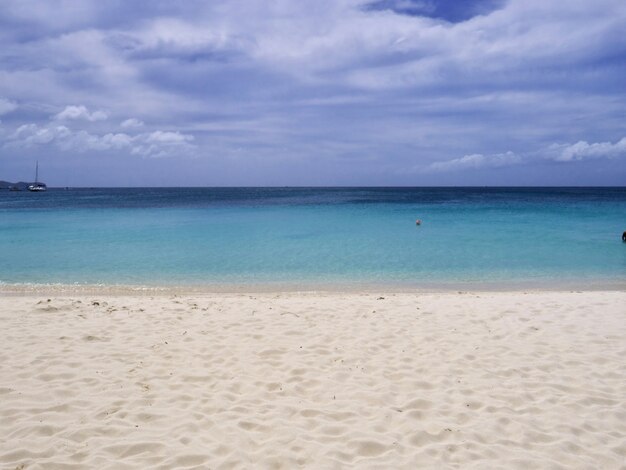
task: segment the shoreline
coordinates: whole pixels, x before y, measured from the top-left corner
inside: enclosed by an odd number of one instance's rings
[[[491,293],[542,292],[626,292],[626,280],[622,281],[615,280],[575,281],[574,280],[544,282],[540,281],[462,282],[403,283],[395,282],[273,282],[258,282],[254,283],[232,282],[197,284],[133,284],[47,283],[12,283],[0,282],[0,295],[57,294],[69,294],[78,295],[91,293],[117,295],[181,295],[271,293],[327,293],[331,294],[374,293],[383,292],[400,294],[405,293],[456,293],[460,291]]]

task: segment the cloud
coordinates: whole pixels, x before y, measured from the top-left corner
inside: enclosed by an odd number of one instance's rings
[[[129,128],[127,129],[138,128],[143,127],[144,125],[143,121],[140,120],[135,118],[130,118],[125,120],[119,125],[123,128]]]
[[[92,112],[89,112],[85,106],[81,105],[78,106],[70,105],[65,107],[65,109],[54,116],[53,119],[58,120],[84,120],[92,122],[97,121],[105,120],[108,118],[108,114],[105,112],[100,110]]]
[[[547,151],[548,158],[561,162],[570,162],[590,159],[607,158],[614,158],[626,156],[626,136],[620,140],[614,143],[608,142],[589,143],[581,140],[573,144],[553,144]]]
[[[7,114],[13,111],[18,107],[16,103],[12,101],[2,98],[0,98],[0,115]]]
[[[168,144],[177,144],[191,141],[195,138],[191,135],[182,134],[178,131],[174,132],[166,131],[156,131],[149,134],[147,134],[146,141],[150,143],[155,143],[153,142]]]
[[[7,139],[3,148],[31,148],[39,146],[54,146],[64,151],[82,152],[125,151],[132,155],[139,155],[145,157],[162,157],[186,155],[190,155],[196,150],[196,146],[191,143],[194,139],[192,135],[169,131],[157,131],[132,135],[125,133],[113,133],[97,134],[88,132],[84,130],[73,130],[65,126],[48,125],[42,126],[30,123],[18,127]]]
[[[435,8],[434,2],[425,0],[378,0],[364,5],[364,10],[389,10],[401,14],[424,16],[434,12]]]
[[[606,159],[626,157],[626,137],[614,143],[608,142],[589,143],[585,141],[579,141],[573,144],[553,144],[535,152],[527,152],[524,157],[510,151],[504,153],[488,155],[478,154],[470,154],[456,159],[434,162],[426,167],[426,171],[439,172],[457,171],[462,170],[506,167],[525,163],[529,164],[543,158],[565,163],[591,159]]]
[[[21,143],[17,146],[29,147],[35,145],[40,145],[47,144],[55,140],[63,139],[71,135],[71,131],[66,126],[58,126],[40,127],[37,125],[32,123],[19,126],[16,130],[9,138],[10,143]]]
[[[249,181],[264,185],[263,174],[276,175],[272,182],[288,184],[299,171],[302,183],[380,184],[385,171],[396,178],[383,183],[463,183],[462,172],[453,173],[453,168],[475,169],[473,175],[494,173],[482,169],[516,162],[515,158],[493,156],[503,149],[523,158],[520,173],[534,167],[538,175],[546,166],[546,159],[588,159],[607,176],[615,160],[591,157],[599,152],[596,148],[555,148],[545,157],[547,142],[616,142],[623,134],[624,87],[626,10],[622,0],[555,2],[540,0],[321,0],[314,2],[246,0],[223,2],[114,2],[81,0],[79,8],[63,8],[66,0],[4,0],[0,22],[0,96],[20,106],[3,117],[4,139],[21,124],[39,126],[31,137],[32,152],[53,152],[60,162],[71,158],[58,151],[62,143],[100,154],[118,142],[117,154],[156,155],[193,147],[218,181],[241,173],[232,161],[258,162]],[[432,172],[417,182],[401,172],[412,165]],[[196,173],[172,162],[158,171]],[[51,124],[64,124],[72,134],[66,137]],[[155,167],[142,173],[147,178],[160,178]],[[139,118],[151,119],[149,125],[140,126]],[[179,137],[194,134],[194,140]],[[48,115],[58,113],[51,123]]]
[[[136,137],[131,154],[157,158],[160,157],[165,157],[169,155],[178,155],[191,153],[196,147],[191,143],[195,138],[191,135],[168,131],[154,131],[154,132],[140,135]]]
[[[515,165],[522,163],[522,158],[518,155],[510,151],[505,153],[489,155],[477,154],[466,155],[460,158],[444,161],[434,162],[427,167],[427,171],[441,172],[465,170],[470,169],[497,168]]]
[[[120,33],[106,37],[107,44],[129,57],[140,61],[162,59],[170,59],[176,61],[199,62],[203,61],[214,62],[228,62],[233,58],[244,57],[247,51],[254,49],[255,45],[253,40],[243,31],[239,32],[221,27],[207,28],[203,24],[171,18],[159,18],[146,25],[143,29],[124,33]]]
[[[59,139],[56,143],[62,150],[83,152],[92,151],[124,150],[132,147],[134,138],[129,135],[122,133],[108,133],[103,135],[93,134],[81,130],[71,134],[63,139]]]

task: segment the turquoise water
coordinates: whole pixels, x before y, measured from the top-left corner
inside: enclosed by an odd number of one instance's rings
[[[588,282],[626,282],[626,244],[621,242],[621,234],[626,228],[626,188],[423,188],[188,188],[184,189],[92,189],[50,190],[44,194],[0,191],[0,283],[62,283],[155,285],[170,284],[267,283],[394,283],[418,286],[451,283],[529,282],[539,284],[572,280]],[[424,222],[416,228],[416,217]]]

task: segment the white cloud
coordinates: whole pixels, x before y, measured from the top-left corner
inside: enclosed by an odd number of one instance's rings
[[[192,135],[169,131],[155,131],[151,133],[142,133],[134,135],[119,133],[93,134],[83,130],[74,130],[62,125],[57,126],[53,125],[42,126],[32,123],[19,126],[13,133],[8,136],[4,145],[5,148],[27,148],[37,146],[55,146],[64,151],[86,152],[91,151],[126,151],[133,155],[139,155],[145,157],[165,157],[192,153],[197,147],[191,143],[195,139]]]
[[[154,131],[154,132],[137,136],[135,144],[131,151],[132,154],[150,157],[164,157],[170,155],[179,155],[183,153],[189,153],[195,149],[195,145],[190,143],[195,139],[192,135],[168,131]]]
[[[440,172],[462,170],[467,169],[496,168],[514,165],[522,163],[522,158],[518,155],[510,151],[505,153],[489,155],[477,154],[466,155],[460,158],[444,161],[434,162],[426,168],[430,171]]]
[[[2,98],[0,98],[0,115],[6,114],[11,112],[16,109],[18,107],[16,103],[12,101]]]
[[[81,105],[77,106],[73,105],[65,106],[65,109],[54,116],[53,119],[58,120],[86,120],[91,122],[96,121],[105,120],[108,118],[108,114],[106,112],[99,110],[93,112],[89,112],[89,111],[85,106]]]
[[[548,148],[548,157],[556,161],[565,162],[579,161],[584,159],[611,158],[626,156],[626,136],[620,140],[614,143],[608,142],[590,143],[581,140],[573,144],[554,144]]]
[[[92,150],[97,151],[118,150],[122,150],[130,148],[133,142],[133,137],[122,133],[114,134],[110,133],[102,135],[94,134],[82,130],[70,134],[64,138],[57,140],[56,144],[63,150],[71,150],[80,152],[84,152]]]
[[[510,151],[504,153],[488,155],[478,154],[466,155],[460,158],[432,163],[424,169],[428,172],[441,172],[471,169],[492,168],[511,166],[538,159],[545,158],[560,162],[573,162],[588,159],[611,158],[626,157],[626,137],[614,143],[609,142],[589,143],[582,140],[572,144],[553,144],[536,152],[528,153],[525,158]]]
[[[182,134],[178,131],[174,132],[166,131],[156,131],[147,135],[146,140],[148,142],[156,142],[168,144],[174,144],[192,141],[195,138],[191,135]]]
[[[130,118],[125,120],[120,124],[122,128],[126,128],[130,129],[135,128],[139,128],[144,126],[144,122],[138,119],[134,118]]]
[[[10,143],[19,143],[17,146],[29,147],[35,145],[47,144],[58,139],[63,139],[69,136],[71,132],[66,126],[53,126],[41,127],[35,124],[25,124],[17,128],[14,133],[9,136]]]

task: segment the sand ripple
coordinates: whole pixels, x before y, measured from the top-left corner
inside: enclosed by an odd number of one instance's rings
[[[42,298],[34,294],[0,299],[0,320],[4,337],[0,345],[0,466],[9,469],[329,468],[626,468],[626,292],[522,293],[371,294],[308,294],[107,296]]]

